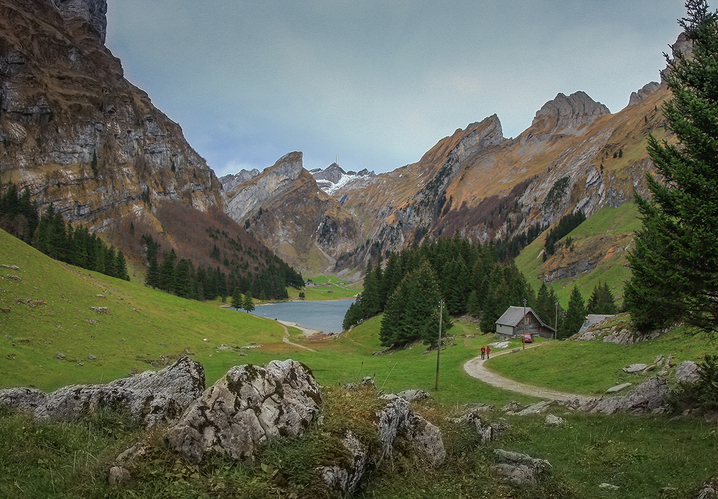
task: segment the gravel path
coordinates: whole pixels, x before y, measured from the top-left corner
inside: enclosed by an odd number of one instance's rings
[[[578,400],[582,402],[596,398],[583,395],[574,394],[538,387],[514,381],[504,377],[489,369],[484,365],[485,361],[480,356],[467,361],[464,365],[464,369],[469,375],[495,387],[527,395],[551,400],[566,401]],[[508,349],[497,353],[492,352],[492,358],[495,357],[512,353],[512,350]],[[533,348],[540,347],[543,343],[537,343],[526,348]]]

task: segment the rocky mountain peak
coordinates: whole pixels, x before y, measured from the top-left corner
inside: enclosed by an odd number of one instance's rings
[[[498,145],[506,140],[503,135],[502,126],[497,115],[495,114],[477,123],[473,123],[468,126],[464,136],[459,143],[454,149],[451,154],[455,154],[456,158],[459,162],[464,161],[467,157],[473,153],[491,146]]]
[[[634,106],[638,104],[654,93],[658,89],[660,85],[658,82],[650,82],[637,91],[630,94],[628,106]]]
[[[304,170],[303,165],[303,152],[291,152],[279,159],[272,167],[265,169],[262,173],[255,177],[250,185],[239,184],[228,193],[228,200],[227,213],[236,221],[241,221],[248,215],[259,209],[265,201],[280,196],[288,191]]]
[[[63,18],[67,20],[79,18],[84,19],[98,34],[101,42],[104,44],[106,39],[107,17],[106,19],[107,9],[107,0],[51,0],[58,9]]]
[[[219,178],[224,190],[228,191],[232,190],[235,186],[239,184],[250,180],[260,175],[260,171],[255,168],[251,170],[242,169],[236,174],[229,174]]]
[[[335,162],[330,165],[324,170],[313,171],[312,174],[317,181],[324,180],[328,181],[335,184],[347,173]]]
[[[567,96],[561,92],[554,99],[548,102],[536,113],[530,129],[534,129],[533,134],[538,136],[537,131],[541,134],[549,134],[572,135],[584,127],[592,123],[599,118],[610,113],[609,109],[604,105],[591,99],[585,92],[580,91]]]
[[[359,180],[364,180],[375,176],[375,172],[364,169],[359,172],[351,171],[344,171],[335,161],[325,169],[315,169],[310,171],[320,189],[330,195],[334,195],[335,192],[347,184]]]

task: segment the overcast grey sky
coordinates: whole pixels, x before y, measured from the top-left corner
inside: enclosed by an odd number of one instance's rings
[[[109,0],[107,46],[122,60],[127,79],[149,93],[155,105],[181,125],[190,144],[206,159],[218,176],[253,168],[264,169],[289,151],[304,151],[305,168],[326,167],[336,159],[345,170],[388,171],[419,160],[438,140],[471,123],[497,113],[506,137],[515,137],[528,127],[538,108],[561,92],[568,95],[581,89],[616,113],[626,105],[631,92],[658,78],[665,61],[662,55],[680,34],[676,19],[685,15],[684,0],[433,0]]]

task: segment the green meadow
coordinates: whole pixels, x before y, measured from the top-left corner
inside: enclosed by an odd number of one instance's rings
[[[718,427],[697,417],[585,415],[557,406],[551,410],[568,421],[561,428],[546,428],[542,416],[521,418],[494,411],[486,417],[506,422],[511,427],[500,439],[485,445],[449,420],[470,404],[489,403],[498,409],[513,400],[526,405],[539,400],[491,387],[465,374],[462,364],[477,355],[481,346],[496,341],[492,334],[482,334],[473,322],[456,320],[440,353],[437,381],[437,352],[421,344],[385,353],[378,339],[381,317],[371,319],[338,336],[304,337],[298,329],[289,328],[290,340],[313,351],[283,342],[285,330],[278,322],[227,309],[221,302],[201,303],[55,262],[0,231],[0,361],[1,387],[34,386],[47,391],[72,383],[100,383],[148,369],[158,369],[186,354],[204,364],[209,386],[232,366],[247,363],[262,365],[273,359],[293,358],[306,364],[326,390],[326,427],[343,427],[342,419],[363,413],[374,402],[343,396],[339,386],[371,376],[378,390],[392,392],[418,387],[431,393],[430,401],[416,404],[415,409],[443,429],[448,455],[446,464],[438,468],[398,459],[390,469],[377,470],[356,497],[411,498],[447,497],[584,498],[695,497],[696,489],[718,471]],[[235,463],[217,459],[196,468],[183,463],[164,449],[159,434],[147,434],[120,415],[103,414],[72,423],[41,423],[0,408],[0,496],[9,497],[309,497],[313,470],[326,451],[325,429],[315,427],[302,440],[273,444],[250,462]],[[653,341],[625,347],[601,342],[547,341],[537,348],[522,350],[515,340],[509,347],[520,351],[491,359],[486,365],[512,379],[565,391],[597,395],[619,382],[639,383],[642,377],[628,377],[621,368],[634,362],[651,363],[657,355],[674,355],[674,361],[699,360],[717,346],[703,337],[676,330]],[[536,488],[516,489],[498,481],[491,470],[493,446],[523,452],[552,462],[552,475]],[[105,472],[117,454],[139,440],[154,442],[155,452],[133,472],[134,481],[120,491],[108,487]],[[315,278],[319,297],[354,288],[338,280]],[[280,488],[273,477],[279,469],[287,483]],[[599,488],[604,483],[618,488]]]

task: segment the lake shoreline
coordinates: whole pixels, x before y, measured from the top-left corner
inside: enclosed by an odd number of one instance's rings
[[[322,334],[335,335],[343,332],[343,320],[348,309],[355,300],[350,298],[339,298],[328,300],[292,300],[258,303],[254,311],[250,312],[254,315],[277,321],[285,326],[294,327],[300,330],[305,337],[309,337]],[[224,307],[230,310],[236,310],[231,307]]]

